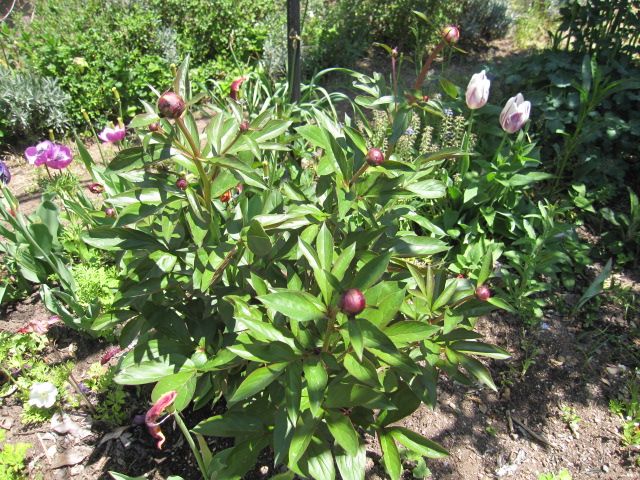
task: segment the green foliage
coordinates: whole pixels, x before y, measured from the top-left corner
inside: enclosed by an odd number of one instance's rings
[[[562,21],[560,27],[554,38],[554,43],[558,48],[571,49],[580,54],[588,54],[598,58],[602,63],[623,56],[630,58],[640,53],[640,20],[638,16],[638,10],[640,3],[636,0],[562,0],[560,11]]]
[[[94,362],[89,368],[86,377],[83,382],[91,391],[98,395],[99,399],[95,407],[95,411],[94,419],[105,422],[111,425],[116,426],[122,425],[130,418],[132,411],[132,404],[128,395],[123,386],[114,382],[116,371],[115,367],[107,367]]]
[[[463,33],[462,38],[464,44],[469,45],[473,45],[482,42],[488,42],[497,39],[504,38],[508,33],[514,20],[509,8],[509,1],[505,0],[465,0],[462,2],[462,9],[457,22],[460,26]]]
[[[626,386],[621,395],[621,399],[613,399],[610,401],[609,408],[612,413],[620,416],[623,421],[622,430],[622,442],[624,446],[632,448],[640,446],[640,383],[638,380],[636,372],[634,377],[628,380]]]
[[[30,444],[21,442],[14,444],[5,443],[5,431],[0,429],[0,480],[22,480],[27,478],[24,473],[26,455],[31,446]]]
[[[78,191],[80,187],[80,182],[77,176],[68,170],[66,171],[62,171],[52,177],[46,176],[40,176],[38,179],[38,187],[39,191],[53,195],[60,196],[65,195],[75,195]]]
[[[67,108],[70,98],[63,90],[56,79],[44,77],[37,73],[26,71],[12,71],[0,64],[0,110],[2,114],[0,121],[0,128],[4,135],[3,141],[12,142],[23,142],[28,139],[46,135],[50,129],[61,134],[69,125],[69,118],[67,114]]]
[[[572,480],[572,476],[567,469],[563,469],[556,474],[551,472],[538,475],[538,480]]]
[[[91,304],[97,303],[106,308],[110,308],[115,299],[115,291],[118,286],[117,271],[115,267],[110,267],[98,264],[86,263],[80,263],[72,266],[72,274],[77,286],[75,293],[77,301],[80,305],[87,307]]]

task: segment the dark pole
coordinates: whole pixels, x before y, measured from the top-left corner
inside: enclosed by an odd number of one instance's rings
[[[287,0],[287,7],[288,57],[288,72],[290,95],[291,102],[298,102],[300,98],[301,70],[300,57],[300,0]]]

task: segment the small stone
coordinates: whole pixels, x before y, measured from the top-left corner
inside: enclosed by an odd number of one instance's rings
[[[260,470],[260,474],[266,476],[269,472],[269,467],[265,465],[265,466],[260,467],[259,472]]]

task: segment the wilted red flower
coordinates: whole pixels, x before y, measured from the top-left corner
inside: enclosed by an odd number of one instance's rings
[[[171,391],[162,395],[147,412],[145,416],[145,423],[152,437],[157,440],[156,445],[158,449],[161,449],[165,441],[165,437],[160,428],[160,423],[156,422],[163,411],[167,408],[174,402],[177,396],[177,391]]]
[[[98,183],[92,183],[87,186],[87,187],[90,192],[95,194],[99,194],[103,192],[104,191],[104,187],[102,184]]]
[[[238,96],[241,85],[246,81],[246,77],[239,77],[231,83],[229,96],[234,100],[238,100]]]
[[[228,190],[220,196],[220,201],[224,203],[226,203],[230,201],[232,197],[232,191],[230,190]]]

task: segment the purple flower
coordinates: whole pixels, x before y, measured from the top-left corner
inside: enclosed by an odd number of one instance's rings
[[[54,144],[49,151],[47,158],[45,161],[46,165],[50,168],[60,170],[66,168],[72,161],[73,159],[70,148],[64,145]]]
[[[29,163],[33,165],[38,166],[45,164],[48,167],[54,169],[64,169],[70,164],[73,158],[70,150],[68,146],[53,143],[49,141],[43,141],[34,146],[28,147],[25,151],[25,155]]]
[[[529,101],[525,101],[522,94],[518,93],[515,97],[510,98],[503,109],[500,115],[500,123],[504,131],[510,134],[514,133],[521,129],[528,120],[530,114],[531,104]]]
[[[53,146],[53,143],[49,141],[43,141],[34,146],[28,147],[25,151],[25,155],[28,161],[32,165],[39,166],[46,163],[47,156],[50,150]]]
[[[102,131],[98,136],[104,143],[113,143],[118,142],[124,139],[126,133],[125,126],[117,125],[112,128],[107,126]]]
[[[11,178],[11,174],[9,169],[5,162],[0,160],[0,183],[4,183],[6,185],[10,182]]]

